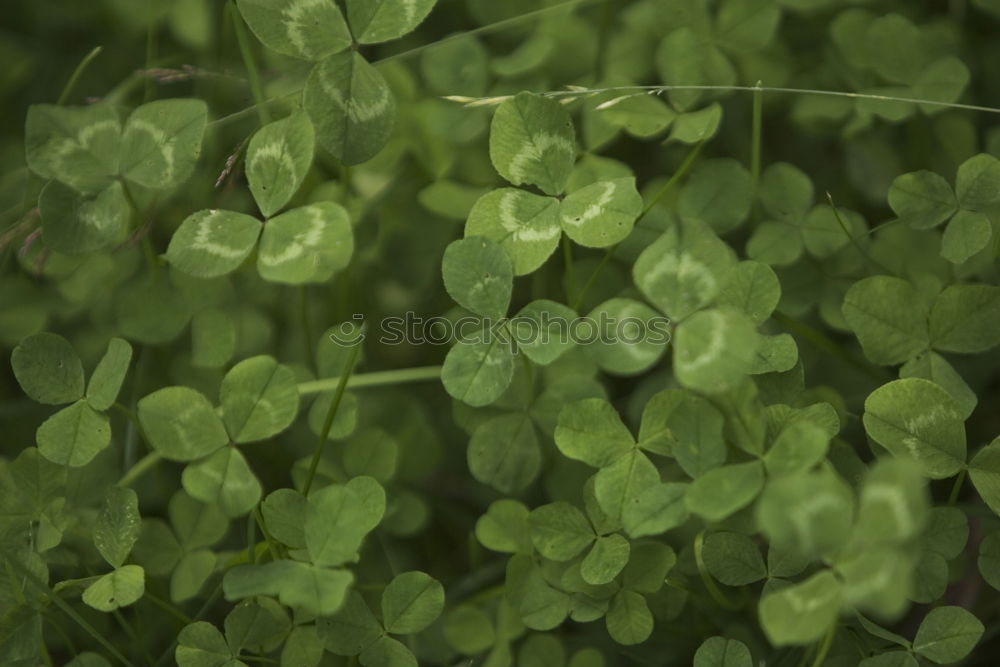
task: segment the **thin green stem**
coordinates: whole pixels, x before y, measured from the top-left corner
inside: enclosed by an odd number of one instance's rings
[[[298,311],[300,327],[302,331],[302,342],[303,346],[304,362],[308,368],[315,370],[315,364],[313,338],[310,318],[307,286],[303,284],[298,287]]]
[[[134,649],[138,648],[142,651],[143,657],[148,665],[152,666],[152,659],[136,631],[123,615],[119,609],[114,609],[112,614],[116,621],[130,640],[133,646],[133,655],[135,655]]]
[[[668,194],[675,188],[677,184],[690,170],[705,144],[704,140],[699,142],[693,147],[679,167],[663,186],[650,200],[645,206],[636,220],[636,225]]]
[[[254,518],[264,537],[273,560],[280,560],[281,558],[278,546],[274,540],[267,527],[260,510],[260,505],[258,505],[253,511]]]
[[[158,48],[158,20],[157,11],[158,0],[148,0],[148,15],[145,68],[148,69],[152,68],[157,56]],[[155,83],[152,78],[146,78],[144,88],[144,101],[149,102],[153,98],[155,91]]]
[[[71,605],[54,593],[48,585],[21,563],[15,559],[8,556],[5,561],[22,577],[50,599],[63,612],[83,630],[92,637],[114,658],[127,667],[136,667],[125,656],[118,651],[112,643],[73,609]]]
[[[148,471],[157,465],[163,458],[156,452],[154,451],[147,454],[133,465],[119,480],[117,486],[126,487],[132,484]]]
[[[57,101],[57,105],[61,106],[65,104],[71,95],[82,74],[92,62],[102,51],[103,46],[97,46],[86,55],[77,66],[64,87]]]
[[[349,376],[346,386],[349,389],[357,389],[369,387],[390,386],[407,383],[440,380],[442,366],[430,366],[386,371],[380,371]],[[335,389],[346,376],[342,376],[299,383],[298,388],[300,395],[305,395],[325,392]]]
[[[192,619],[171,603],[153,594],[148,589],[143,593],[143,598],[151,602],[183,624],[187,625],[193,623]]]
[[[122,186],[123,192],[127,202],[133,214],[136,218],[136,233],[141,235],[141,243],[146,262],[152,279],[155,282],[158,278],[159,266],[149,233],[142,231],[141,217],[142,212],[132,192],[128,183],[123,177],[119,179]]]
[[[825,662],[833,643],[837,629],[836,621],[830,628],[819,645],[816,656],[812,663],[812,667],[821,667]]]
[[[967,476],[967,469],[963,468],[957,475],[953,484],[948,500],[948,505],[953,506],[956,504],[963,486],[965,480]]]
[[[620,92],[624,94],[643,91],[659,92],[676,91],[757,92],[826,96],[915,104],[945,108],[1000,114],[1000,108],[958,103],[953,103],[926,99],[832,90],[764,86],[728,85],[633,85],[590,89],[575,88],[568,90],[548,91],[537,93],[549,97],[571,97],[582,98],[612,92]],[[477,97],[449,96],[445,98],[473,106],[499,104],[512,96],[505,95],[493,97]]]
[[[875,269],[890,274],[893,273],[869,255],[860,243],[858,239],[854,237],[849,228],[841,216],[834,202],[831,194],[827,192],[827,199],[832,210],[835,218],[844,233],[860,255]]]
[[[202,619],[207,613],[210,608],[221,595],[223,591],[221,580],[208,598],[192,619],[192,622],[196,622]],[[158,667],[164,663],[173,652],[178,643],[175,637],[170,644],[155,662],[153,667]]]
[[[248,563],[252,564],[256,563],[256,553],[257,549],[256,534],[256,520],[252,513],[247,518],[247,555]]]
[[[719,589],[704,563],[703,554],[704,530],[695,537],[694,544],[694,553],[698,570],[705,587],[709,594],[716,603],[725,610],[732,611],[739,609],[739,605],[731,600]]]
[[[131,410],[121,403],[116,401],[112,405],[112,407],[124,415],[133,425],[138,426],[138,421],[136,415]]]
[[[309,492],[313,483],[323,451],[328,440],[328,436],[349,381],[355,363],[361,348],[360,342],[352,346],[345,366],[344,373],[338,380],[335,394],[326,415],[312,460],[311,460],[303,490],[303,495],[308,497]]]
[[[261,126],[270,123],[270,114],[264,94],[255,60],[252,53],[250,42],[243,19],[233,0],[231,0],[230,9],[237,40],[242,59],[247,72],[259,119]]]
[[[762,153],[761,149],[762,141],[762,100],[763,94],[760,88],[762,81],[757,81],[757,88],[753,94],[752,128],[750,168],[755,192],[759,182],[761,167]]]
[[[887,373],[859,359],[848,353],[823,333],[804,323],[776,311],[772,316],[778,323],[836,357],[848,363],[869,377],[881,383],[889,379]]]
[[[695,144],[684,160],[667,182],[651,199],[644,207],[634,223],[637,224],[665,197],[690,170],[698,156],[705,142],[701,141]],[[572,308],[577,311],[582,304],[585,296],[610,260],[617,246],[612,246],[606,251],[604,256],[572,303]]]

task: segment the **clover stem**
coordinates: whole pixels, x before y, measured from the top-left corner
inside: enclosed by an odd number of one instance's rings
[[[102,46],[97,46],[86,55],[77,66],[61,92],[56,104],[60,106],[64,105],[69,98],[83,72],[101,52],[103,48]]]
[[[192,619],[175,606],[159,597],[146,590],[143,597],[157,606],[183,624],[187,625],[193,623]]]
[[[117,485],[123,487],[129,486],[149,470],[159,463],[163,459],[157,452],[153,451],[147,454],[133,465],[118,481]]]
[[[361,347],[360,342],[352,346],[344,370],[344,374],[337,379],[336,393],[327,412],[315,451],[311,462],[303,489],[303,495],[307,497],[313,483],[323,451],[328,440],[329,433],[345,392]],[[300,393],[302,393],[300,384]]]
[[[703,557],[704,530],[695,537],[694,544],[694,553],[698,570],[705,587],[712,599],[724,609],[730,611],[734,611],[739,609],[739,605],[731,600],[719,589],[714,580],[706,568]]]
[[[809,341],[818,347],[845,361],[869,377],[881,383],[889,380],[888,374],[858,359],[844,350],[833,341],[817,330],[806,324],[776,311],[772,316],[776,322]]]
[[[298,287],[298,305],[300,324],[302,331],[304,358],[304,362],[308,368],[315,370],[315,361],[313,349],[313,340],[309,310],[307,285],[303,284]]]
[[[753,93],[752,128],[751,159],[751,173],[755,193],[758,186],[761,168],[762,116],[762,98],[763,92],[760,87],[763,82],[757,81],[757,88]]]
[[[833,643],[836,634],[837,626],[836,621],[830,628],[819,645],[816,657],[812,663],[812,667],[821,667],[825,662]]]
[[[83,630],[92,637],[113,657],[127,667],[136,667],[127,658],[116,649],[114,645],[80,615],[64,600],[57,595],[36,575],[14,558],[7,556],[6,561],[18,574],[44,594],[62,611]]]
[[[349,376],[346,383],[348,389],[356,389],[368,387],[389,386],[407,383],[436,380],[440,379],[442,366],[429,366],[387,371],[379,371]],[[298,389],[300,395],[319,393],[335,389],[346,376],[341,376],[300,383]]]
[[[254,508],[253,513],[254,518],[264,537],[269,551],[273,560],[281,560],[278,546],[268,529],[265,522],[260,509],[260,503]]]
[[[562,237],[562,243],[564,262],[564,274],[563,279],[567,303],[575,303],[572,295],[574,275],[573,274],[573,261],[572,244],[568,237],[564,234]]]
[[[967,469],[964,468],[957,474],[948,499],[948,506],[955,506],[967,475]]]
[[[238,45],[248,76],[259,120],[262,126],[270,123],[270,114],[264,94],[256,64],[254,60],[248,35],[243,19],[234,1],[231,1],[229,8],[232,17]]]

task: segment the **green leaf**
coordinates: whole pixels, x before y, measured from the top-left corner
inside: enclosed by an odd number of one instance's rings
[[[463,604],[448,612],[445,616],[442,631],[449,646],[463,655],[472,656],[488,651],[494,644],[496,640],[496,635],[490,615],[473,604]]]
[[[946,559],[953,559],[965,550],[969,536],[969,522],[963,510],[953,507],[942,506],[930,508],[927,514],[927,519],[921,539],[921,545],[927,550],[941,555]]]
[[[709,394],[725,392],[738,384],[752,370],[760,340],[753,323],[747,316],[728,306],[694,313],[676,328],[674,336],[674,375],[684,387]]]
[[[622,572],[622,588],[643,593],[655,593],[661,589],[665,583],[667,575],[677,562],[677,556],[673,549],[667,545],[657,542],[638,542],[631,547],[628,563]]]
[[[449,395],[473,407],[479,407],[491,404],[500,397],[511,383],[513,376],[513,361],[514,357],[509,345],[496,338],[490,343],[477,342],[469,343],[460,341],[453,346],[446,357],[441,376],[442,382]]]
[[[183,490],[178,490],[172,497],[168,506],[168,513],[178,540],[187,551],[214,545],[224,536],[228,528],[228,521],[215,504],[209,504],[196,500]]]
[[[702,554],[709,573],[716,579],[729,586],[742,586],[758,581],[767,576],[767,569],[759,549],[752,539],[740,533],[722,531],[709,534],[704,541]]]
[[[611,464],[634,448],[635,442],[631,434],[611,404],[603,399],[591,398],[567,404],[560,413],[554,437],[559,450],[569,458],[581,461],[596,468],[600,468]]]
[[[979,571],[983,578],[989,585],[995,589],[1000,590],[1000,532],[993,532],[985,537],[980,543],[977,563]]]
[[[684,501],[688,485],[680,483],[658,484],[648,486],[640,491],[630,502],[622,507],[622,523],[628,535],[633,538],[662,534],[672,528],[682,525],[688,519],[688,511]]]
[[[474,35],[452,35],[449,40],[423,52],[420,63],[420,71],[430,90],[435,93],[443,95],[460,95],[479,96],[485,94],[490,83],[489,66],[490,54],[481,40]]]
[[[187,217],[173,235],[165,255],[171,265],[184,273],[201,278],[212,278],[232,273],[247,259],[255,247],[261,232],[262,226],[260,221],[248,215],[224,210],[202,210]]]
[[[106,491],[103,503],[94,528],[94,543],[102,557],[114,568],[121,567],[138,539],[141,522],[138,506],[138,497],[133,489],[111,486]]]
[[[121,174],[130,181],[154,189],[167,189],[180,185],[190,176],[200,155],[203,136],[207,125],[207,106],[203,101],[192,99],[173,99],[150,102],[136,109],[126,121],[122,136],[120,166]]]
[[[702,85],[725,86],[734,85],[736,78],[735,71],[726,57],[709,40],[706,35],[701,35],[691,27],[685,26],[677,29],[667,35],[660,44],[655,56],[657,68],[664,83],[669,86],[681,86]],[[704,92],[697,90],[670,90],[668,95],[672,104],[680,110],[688,110],[704,96]]]
[[[575,311],[563,304],[545,299],[539,299],[529,303],[510,320],[510,333],[518,347],[518,351],[523,354],[535,364],[546,366],[553,363],[574,347],[575,342],[571,335],[571,327],[577,315]]]
[[[217,558],[210,550],[200,549],[186,553],[173,570],[170,580],[170,597],[172,601],[179,603],[196,597],[214,572],[217,564]]]
[[[355,589],[348,594],[343,605],[335,614],[318,618],[316,627],[318,635],[327,650],[336,655],[345,656],[357,655],[374,642],[384,633],[382,626],[371,611],[364,599]]]
[[[266,497],[261,505],[261,511],[268,529],[274,537],[289,547],[296,549],[303,549],[306,545],[304,535],[304,524],[307,502],[304,496],[296,490],[284,488],[275,490]]]
[[[260,595],[276,597],[285,605],[300,609],[307,614],[328,616],[337,613],[344,603],[354,578],[349,571],[338,569],[329,569],[301,562],[286,560],[277,560],[261,565],[238,565],[228,570],[223,580],[223,589],[228,600],[236,600]]]
[[[354,559],[365,536],[379,524],[385,512],[385,494],[381,486],[370,477],[358,477],[343,485],[333,484],[311,494],[306,513],[304,532],[306,547],[314,564],[324,566],[337,566]]]
[[[393,437],[381,429],[376,428],[364,431],[348,441],[345,445],[343,451],[343,463],[345,471],[351,478],[359,476],[370,476],[381,484],[388,482],[393,479],[397,471],[399,455],[399,448]]]
[[[232,368],[221,381],[220,393],[223,419],[234,443],[245,443],[270,438],[284,430],[295,420],[299,406],[299,395],[295,375],[289,367],[279,364],[272,356],[260,355],[243,361]]]
[[[442,271],[445,288],[450,296],[460,305],[470,311],[485,318],[500,320],[506,315],[510,301],[513,282],[513,266],[502,246],[487,238],[476,236],[453,242],[445,249],[442,261]]]
[[[990,155],[980,154],[967,159],[958,169],[956,179],[956,195],[961,208],[973,211],[982,211],[1000,202],[1000,160]]]
[[[661,237],[642,252],[633,266],[633,277],[636,285],[652,303],[675,322],[686,318],[696,311],[709,305],[719,293],[724,276],[735,263],[733,251],[702,223],[685,222],[671,227]]]
[[[67,107],[43,104],[29,106],[25,128],[25,144],[27,163],[31,170],[46,179],[54,179],[80,192],[93,194],[105,189],[119,172],[119,159],[121,136],[121,124],[116,110],[109,104],[97,104],[84,107]]]
[[[620,535],[614,534],[598,537],[593,546],[582,562],[580,568],[581,575],[586,583],[597,586],[609,583],[615,579],[629,561],[630,547],[629,541]]]
[[[95,368],[87,385],[86,398],[89,405],[96,410],[108,410],[116,400],[127,373],[132,356],[132,346],[123,339],[115,337],[110,339],[107,350]]]
[[[958,212],[947,225],[942,238],[941,256],[954,264],[960,264],[966,261],[981,251],[988,245],[993,233],[992,224],[986,214],[976,211],[968,211],[963,209]]]
[[[487,193],[477,200],[469,212],[465,227],[466,237],[483,236],[501,245],[512,260],[514,275],[525,275],[533,272],[545,262],[557,247],[561,235],[560,218],[560,204],[557,199],[538,195],[514,188],[501,188]]]
[[[612,99],[598,106],[601,120],[614,126],[623,128],[628,134],[640,138],[649,138],[661,133],[669,127],[677,115],[671,108],[658,98],[649,94],[641,93]]]
[[[444,607],[445,595],[443,586],[434,578],[421,571],[410,571],[395,576],[382,592],[381,603],[384,625],[387,632],[395,634],[415,634],[425,629],[439,617]]]
[[[923,170],[900,175],[893,182],[888,195],[888,203],[900,220],[915,229],[929,229],[947,221],[958,209],[958,203],[952,188],[944,178],[933,172]]]
[[[787,551],[791,557],[826,557],[841,550],[850,536],[854,520],[854,492],[839,476],[823,469],[813,472],[784,477],[769,481],[756,506],[756,520],[762,531],[770,537],[771,548]]]
[[[594,530],[585,515],[576,507],[564,501],[558,501],[534,509],[528,517],[531,539],[535,547],[544,557],[560,562],[571,560],[591,544],[596,538]]]
[[[869,544],[885,543],[904,543],[919,536],[925,525],[928,506],[928,494],[925,482],[918,467],[904,459],[887,459],[878,462],[868,469],[861,484],[857,524],[855,528],[855,537]]]
[[[830,437],[823,429],[809,421],[803,420],[790,423],[778,434],[764,458],[764,462],[769,475],[776,476],[793,474],[807,470],[826,458]]]
[[[426,17],[438,0],[406,0],[398,4],[389,0],[347,0],[347,11],[352,31],[357,41],[363,44],[373,44],[396,39],[414,30]]]
[[[651,635],[653,628],[653,618],[645,599],[642,595],[633,591],[623,590],[616,594],[612,599],[606,618],[606,624],[609,635],[618,643],[624,645],[634,645],[643,642]]]
[[[267,281],[293,285],[327,282],[338,271],[345,268],[350,262],[354,247],[353,234],[347,211],[341,206],[332,202],[321,202],[291,210],[269,220],[264,228],[261,238],[257,266],[260,276]]]
[[[273,122],[261,128],[251,139],[246,155],[246,174],[250,189],[264,217],[269,217],[284,207],[291,199],[302,184],[312,163],[315,146],[315,133],[308,115],[302,112],[296,112],[285,119]],[[298,0],[301,4],[311,0]]]
[[[653,452],[674,457],[685,473],[694,478],[724,463],[726,458],[726,449],[723,437],[724,417],[710,402],[686,390],[668,389],[653,396],[644,408],[639,435],[639,446]]]
[[[82,397],[84,393],[84,374],[82,362],[70,343],[59,335],[45,332],[36,334],[22,340],[11,353],[11,367],[20,386],[31,399],[43,404],[56,405],[72,402]]]
[[[742,312],[750,318],[755,325],[760,325],[769,318],[777,306],[781,296],[781,286],[776,274],[767,264],[753,261],[743,261],[730,270],[720,288],[717,301],[721,305],[728,305]]]
[[[485,421],[476,428],[469,442],[467,457],[470,472],[475,479],[504,493],[515,493],[524,489],[535,480],[541,468],[542,454],[535,428],[529,416],[523,413],[501,415]]]
[[[932,609],[921,623],[913,642],[913,648],[916,653],[938,664],[949,664],[961,660],[971,653],[984,633],[985,629],[982,623],[969,611],[957,606],[945,606]]]
[[[978,402],[976,395],[954,368],[946,359],[934,352],[928,352],[910,360],[900,368],[900,378],[922,378],[934,382],[946,390],[959,406],[962,414],[962,419],[967,419],[975,408]]]
[[[232,445],[218,450],[206,458],[188,465],[182,475],[182,482],[186,491],[198,500],[218,506],[229,517],[239,517],[250,511],[260,499],[262,491],[260,483],[241,452]]]
[[[625,298],[613,298],[598,305],[587,315],[585,320],[576,325],[577,342],[581,344],[591,343],[584,348],[605,372],[622,375],[634,375],[649,369],[662,357],[670,340],[669,321],[641,301]]]
[[[143,568],[137,565],[125,565],[103,576],[85,589],[82,595],[83,602],[89,606],[99,611],[108,612],[130,605],[139,600],[144,594],[145,578]]]
[[[519,500],[501,499],[491,503],[485,514],[481,515],[475,524],[475,536],[483,546],[494,551],[509,553],[530,553],[532,549],[532,541],[529,526],[529,511]]]
[[[969,475],[976,489],[985,502],[996,514],[1000,515],[1000,438],[997,438],[977,453],[969,463]]]
[[[107,416],[94,410],[85,400],[80,400],[57,412],[43,422],[36,431],[36,440],[40,453],[52,462],[73,467],[81,467],[88,463],[110,443],[111,435],[110,423]]]
[[[885,653],[880,654],[863,659],[859,664],[859,667],[919,667],[919,663],[912,655],[905,651],[890,651]]]
[[[761,626],[771,643],[777,646],[810,644],[822,637],[836,620],[840,611],[842,594],[841,585],[831,571],[821,571],[804,581],[766,595],[760,601],[759,609]]]
[[[571,193],[563,200],[560,212],[562,228],[573,241],[585,247],[602,248],[617,244],[626,238],[631,232],[635,221],[642,212],[643,202],[635,186],[635,179],[630,177],[593,183]]]
[[[359,657],[360,664],[366,667],[418,667],[416,658],[407,646],[397,640],[387,636],[382,636],[363,651]]]
[[[715,135],[722,121],[722,108],[718,103],[714,102],[708,106],[701,109],[680,114],[676,118],[669,135],[669,141],[679,141],[686,144],[695,144],[707,141]]]
[[[955,475],[964,466],[966,454],[966,436],[961,410],[948,393],[936,384],[923,379],[909,378],[886,383],[870,394],[865,401],[864,426],[869,436],[896,456],[917,461],[926,477],[941,479]]]
[[[746,219],[753,203],[754,187],[751,175],[747,169],[734,159],[718,158],[703,162],[694,170],[679,196],[677,212],[683,218],[697,220],[711,228],[718,234],[723,234],[740,226]]]
[[[328,57],[315,67],[307,80],[304,91],[303,106],[313,122],[318,143],[346,166],[364,162],[376,155],[387,143],[395,122],[396,102],[382,74],[355,51],[348,51]]]
[[[975,353],[984,352],[1000,344],[1000,287],[985,285],[951,285],[943,290],[934,301],[930,314],[930,340],[934,348],[941,351],[961,353]]]
[[[237,660],[234,656],[221,632],[212,624],[202,621],[198,621],[185,626],[180,632],[177,638],[178,645],[175,650],[175,658],[179,667],[230,667],[247,666],[241,661]]]
[[[279,53],[311,61],[317,61],[348,48],[352,42],[351,34],[340,10],[333,0],[237,0],[237,5],[244,19],[257,37],[265,46]]]
[[[601,509],[607,516],[616,521],[621,520],[625,509],[636,504],[644,491],[660,482],[660,473],[644,453],[637,450],[633,450],[620,457],[611,464],[601,468],[595,476],[594,489],[596,499]]]
[[[95,196],[82,195],[73,189],[57,181],[50,181],[42,190],[38,203],[39,211],[42,221],[42,238],[46,246],[56,251],[70,255],[81,255],[107,249],[125,240],[125,235],[130,219],[131,211],[121,183],[113,182]]]
[[[551,195],[561,194],[571,173],[576,154],[575,138],[572,120],[564,107],[558,101],[527,92],[523,92],[500,104],[493,117],[490,134],[490,158],[499,174],[514,185],[528,184],[537,186],[545,193]]]
[[[753,461],[745,463],[727,465],[710,470],[697,479],[688,487],[685,498],[687,509],[708,521],[720,521],[751,503],[761,491],[764,481],[764,468],[760,462]]]
[[[192,461],[209,455],[227,444],[229,439],[222,421],[204,395],[188,387],[166,387],[146,396],[138,402],[138,418],[151,447],[167,459],[181,462]]]
[[[752,667],[753,663],[750,651],[743,643],[737,640],[716,636],[704,641],[695,653],[693,667]]]
[[[867,357],[876,364],[893,365],[908,361],[926,350],[930,344],[927,321],[928,311],[924,301],[910,283],[899,278],[884,276],[875,276],[856,282],[846,293],[842,308],[844,318],[857,336]]]

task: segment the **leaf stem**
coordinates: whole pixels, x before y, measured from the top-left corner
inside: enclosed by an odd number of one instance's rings
[[[86,55],[77,66],[64,87],[57,101],[57,105],[61,106],[66,103],[73,91],[79,79],[85,70],[91,63],[103,50],[103,46],[97,46]]]
[[[704,563],[703,554],[704,531],[700,531],[695,538],[694,543],[694,553],[698,570],[705,587],[712,599],[724,609],[730,611],[735,611],[739,609],[739,605],[728,598],[725,595],[718,587],[708,571]]]
[[[304,361],[307,367],[315,371],[316,365],[314,354],[313,339],[312,335],[309,309],[307,285],[303,284],[298,287],[298,306],[300,325],[302,332],[302,338],[304,357]]]
[[[349,376],[345,387],[349,389],[355,389],[436,380],[440,379],[442,366],[429,366],[387,371],[379,371]],[[299,395],[319,393],[335,389],[346,376],[315,380],[298,384]]]
[[[117,483],[118,486],[125,487],[133,483],[162,460],[162,456],[153,451],[147,454],[137,462],[121,477]]]
[[[143,598],[151,602],[173,617],[177,620],[186,625],[190,624],[194,621],[184,613],[179,608],[146,590],[144,593]]]
[[[806,324],[776,311],[772,316],[781,325],[804,338],[818,347],[845,361],[869,377],[881,383],[889,379],[888,374],[858,359],[844,350],[823,333]]]
[[[948,500],[948,505],[953,506],[956,504],[965,480],[967,475],[967,468],[963,468],[957,475],[953,484]]]
[[[73,609],[71,605],[54,593],[45,582],[16,559],[7,556],[5,560],[17,573],[43,593],[72,620],[82,629],[99,643],[113,657],[127,667],[136,667],[127,658],[116,649],[114,645]]]
[[[756,89],[753,93],[752,128],[751,158],[750,162],[754,191],[756,192],[760,177],[762,154],[761,150],[762,136],[762,99],[763,93],[760,87],[762,82],[758,80]]]
[[[833,643],[837,629],[837,625],[835,621],[824,637],[819,645],[816,657],[812,663],[812,667],[821,667],[825,662]]]
[[[563,234],[562,239],[562,245],[564,261],[564,274],[563,278],[566,297],[567,302],[573,303],[574,301],[572,294],[574,276],[573,271],[573,255],[571,242],[567,236]]]
[[[361,347],[360,342],[352,346],[345,366],[344,374],[337,379],[336,393],[327,412],[315,451],[312,458],[303,490],[303,495],[307,497],[313,483],[323,451],[328,440],[329,433],[345,392]]]
[[[242,59],[247,72],[259,120],[262,126],[270,123],[270,114],[264,94],[256,64],[252,54],[251,47],[245,24],[234,0],[230,1],[230,10],[238,44]]]

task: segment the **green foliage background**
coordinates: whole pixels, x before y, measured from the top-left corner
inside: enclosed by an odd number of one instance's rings
[[[12,2],[0,31],[0,345],[10,359],[0,376],[0,665],[250,665],[506,665],[887,666],[995,664],[1000,618],[1000,442],[998,438],[1000,119],[1000,2],[869,0],[49,0]],[[514,346],[463,338],[450,345],[380,343],[376,322],[408,312],[451,320],[592,316],[670,319],[672,343],[555,344],[529,332]]]

